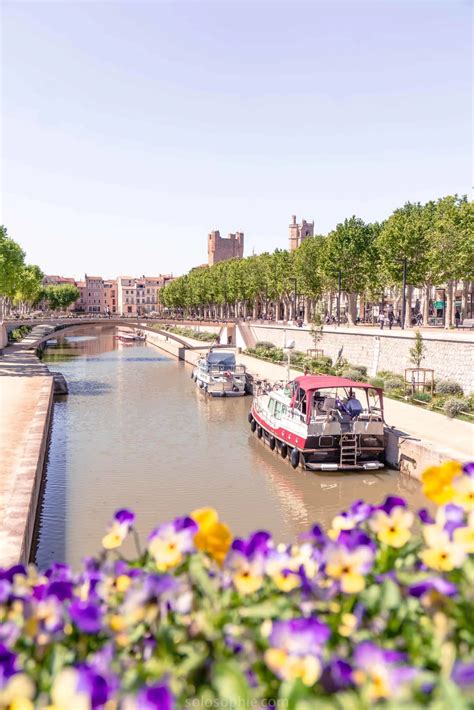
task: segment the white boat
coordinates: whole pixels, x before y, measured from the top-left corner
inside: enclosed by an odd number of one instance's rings
[[[243,396],[245,392],[246,378],[244,366],[236,364],[235,354],[231,351],[226,351],[218,349],[214,350],[212,348],[207,354],[199,359],[191,375],[198,387],[212,397],[228,397]]]
[[[284,458],[288,458],[292,466],[315,471],[360,470],[376,470],[384,467],[384,435],[383,394],[382,390],[367,383],[356,382],[342,377],[319,375],[299,376],[287,385],[268,389],[262,388],[254,396],[249,418],[251,428],[260,439]]]
[[[115,339],[120,340],[121,342],[125,342],[146,341],[146,335],[141,331],[134,332],[134,333],[119,331],[119,334],[115,336]]]

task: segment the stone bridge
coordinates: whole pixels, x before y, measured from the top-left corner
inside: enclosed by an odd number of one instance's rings
[[[53,338],[61,332],[68,331],[70,332],[92,327],[114,327],[132,331],[139,330],[163,335],[179,344],[186,349],[201,349],[209,347],[210,342],[203,342],[202,346],[191,345],[186,339],[161,328],[160,326],[171,325],[209,327],[216,328],[216,337],[220,337],[223,330],[228,328],[228,324],[198,321],[172,321],[114,318],[46,318],[44,319],[16,319],[12,321],[6,321],[3,325],[5,329],[5,335],[22,325],[32,326],[34,330],[20,343],[27,350],[36,349],[48,340]]]

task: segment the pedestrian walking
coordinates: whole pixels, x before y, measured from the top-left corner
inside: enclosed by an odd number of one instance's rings
[[[379,321],[380,329],[383,330],[384,328],[385,320],[385,316],[383,312],[384,311],[382,311],[379,316]]]
[[[461,319],[461,315],[459,309],[456,309],[454,319],[455,317],[455,324],[456,328],[459,328]]]
[[[388,322],[389,330],[391,330],[393,325],[394,319],[394,314],[392,310],[389,310],[388,315]]]

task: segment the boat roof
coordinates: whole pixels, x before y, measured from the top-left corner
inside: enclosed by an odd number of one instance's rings
[[[353,381],[347,378],[331,375],[301,375],[303,376],[296,377],[294,381],[298,383],[304,390],[316,390],[325,388],[346,387],[368,389],[373,389],[381,392],[383,388],[376,387],[370,383]]]

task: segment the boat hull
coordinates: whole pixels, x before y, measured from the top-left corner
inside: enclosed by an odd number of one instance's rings
[[[318,437],[332,439],[331,446],[323,447],[317,446],[316,437],[304,438],[282,427],[276,429],[270,426],[252,405],[250,416],[250,423],[255,422],[255,433],[264,445],[267,444],[274,451],[291,461],[291,451],[295,450],[299,453],[297,466],[303,469],[317,472],[344,471],[360,471],[377,470],[385,467],[383,437],[373,437],[375,446],[370,447],[363,447],[359,436],[357,444],[359,453],[357,463],[340,463],[340,446],[339,437]]]

